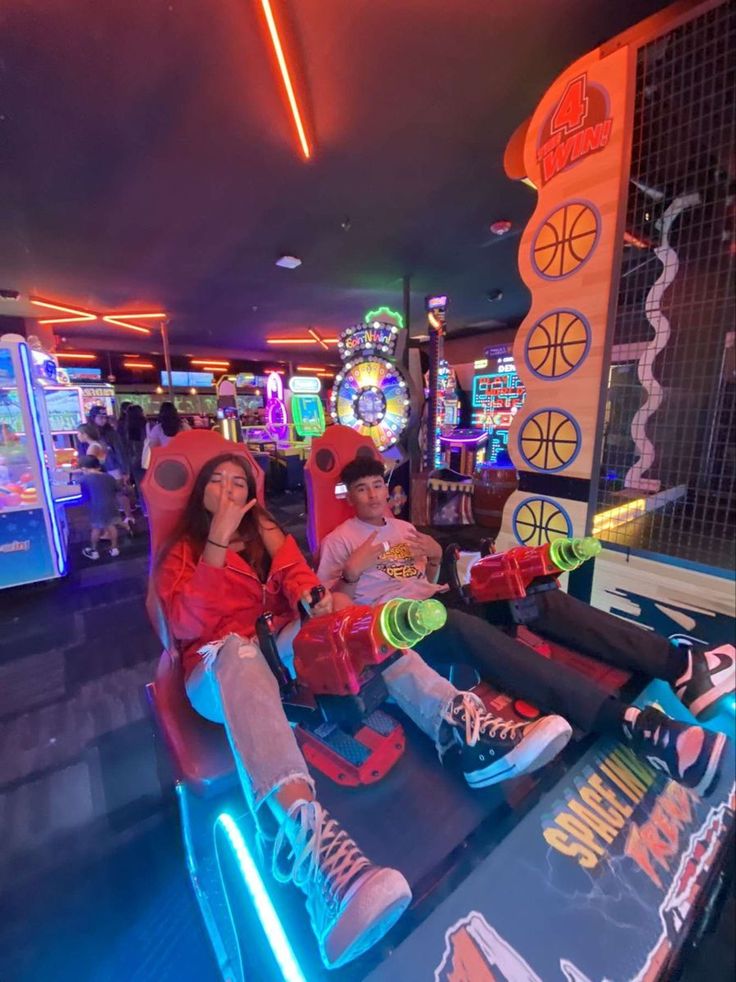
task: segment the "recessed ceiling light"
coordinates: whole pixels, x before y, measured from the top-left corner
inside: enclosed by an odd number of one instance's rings
[[[300,258],[290,255],[284,255],[276,260],[276,265],[283,268],[292,269],[299,267],[302,263]]]

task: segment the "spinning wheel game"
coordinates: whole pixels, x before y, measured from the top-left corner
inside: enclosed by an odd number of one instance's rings
[[[363,323],[349,328],[340,336],[339,348],[344,367],[336,377],[331,399],[331,411],[333,418],[342,425],[350,427],[360,434],[371,438],[380,452],[386,450],[398,441],[408,424],[410,409],[410,395],[407,380],[395,361],[397,347],[404,329],[402,316],[383,307],[367,314]]]

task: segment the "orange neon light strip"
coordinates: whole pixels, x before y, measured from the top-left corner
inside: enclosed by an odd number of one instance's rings
[[[261,0],[261,4],[265,17],[274,51],[293,118],[298,138],[304,158],[308,161],[311,157],[311,150],[302,119],[278,30],[271,5],[271,0]]]
[[[38,320],[42,324],[69,323],[94,321],[98,318],[96,314],[76,308],[74,308],[38,298],[30,298],[30,303],[37,306],[74,315],[71,317],[61,318],[57,317]]]
[[[317,342],[310,338],[267,338],[266,342],[271,345],[300,344],[316,344]]]
[[[319,343],[324,345],[337,344],[338,338],[334,337],[318,338],[300,337],[298,338],[266,338],[266,343],[273,345],[310,345]]]
[[[105,315],[101,318],[105,323],[110,324],[148,335],[152,334],[149,328],[129,323],[127,320],[123,320],[122,317],[131,318],[148,318],[154,316],[161,320],[163,315],[134,314],[125,314]]]
[[[39,319],[39,324],[62,324],[80,322],[91,322],[100,319],[106,323],[132,330],[136,332],[151,335],[151,329],[130,323],[129,319],[138,320],[142,319],[147,320],[153,319],[160,320],[166,317],[165,312],[142,312],[118,313],[103,315],[39,298],[30,297],[30,303],[36,306],[73,315],[69,317],[54,317]]]
[[[208,366],[229,367],[230,363],[229,361],[214,359],[190,359],[190,363],[193,365]]]
[[[326,350],[328,346],[323,339],[321,335],[311,328],[309,328],[308,333]]]
[[[56,352],[55,357],[59,359],[78,360],[84,360],[88,361],[97,359],[98,355],[87,353],[63,352]]]
[[[122,364],[127,368],[132,369],[153,369],[156,367],[153,363],[147,362],[130,362],[126,361]]]

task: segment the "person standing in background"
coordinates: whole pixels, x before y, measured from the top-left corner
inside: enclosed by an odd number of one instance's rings
[[[150,449],[157,447],[165,447],[178,432],[190,429],[189,424],[181,418],[174,404],[169,401],[164,401],[161,405],[157,423],[152,427],[148,439],[148,445]]]
[[[147,424],[145,415],[141,406],[137,404],[130,404],[120,426],[120,430],[127,457],[131,478],[137,492],[139,501],[143,508],[143,499],[139,489],[145,472],[142,462],[144,445],[147,437]]]
[[[119,484],[118,499],[118,505],[123,514],[123,522],[126,526],[129,533],[133,535],[134,521],[128,490],[130,475],[130,471],[123,439],[111,421],[104,406],[93,406],[88,413],[88,423],[93,424],[99,432],[101,441],[105,447],[107,452],[103,467]]]
[[[90,545],[81,551],[87,559],[97,561],[100,557],[98,546],[102,537],[110,541],[109,555],[114,558],[119,556],[117,527],[118,513],[116,498],[118,490],[118,482],[108,473],[103,472],[99,459],[91,454],[80,457],[81,475],[81,486],[88,505],[90,525]]]

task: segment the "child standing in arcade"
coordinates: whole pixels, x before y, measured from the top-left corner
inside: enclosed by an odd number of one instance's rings
[[[81,485],[88,502],[90,525],[90,546],[82,550],[84,557],[94,561],[99,559],[99,541],[103,537],[110,541],[109,555],[114,558],[120,555],[117,543],[117,525],[118,515],[117,502],[118,484],[110,474],[102,471],[99,457],[88,454],[79,459],[82,472]]]
[[[600,732],[626,739],[634,749],[678,781],[705,795],[715,784],[726,745],[725,735],[674,720],[652,705],[641,710],[622,701],[566,665],[545,658],[480,617],[450,609],[444,626],[415,645],[416,651],[432,665],[467,662],[477,669],[483,678],[507,692],[568,719],[585,732]],[[358,604],[377,604],[397,596],[425,599],[443,589],[437,585],[442,554],[439,544],[407,523],[386,515],[388,492],[382,463],[371,457],[358,457],[345,466],[340,476],[356,514],[328,534],[322,543],[318,576],[336,592],[336,602],[340,594]],[[589,655],[669,682],[679,699],[696,717],[716,699],[734,692],[734,646],[726,645],[714,652],[678,649],[662,638],[572,598],[557,588],[539,594],[539,614],[529,626],[541,635],[572,646]],[[499,730],[490,739],[497,756],[508,752],[516,735]]]
[[[170,629],[182,653],[186,691],[192,705],[203,717],[224,724],[235,757],[242,784],[262,841],[272,841],[273,875],[282,882],[292,881],[307,895],[307,906],[323,959],[330,968],[344,964],[380,940],[411,901],[410,887],[399,871],[373,865],[336,821],[316,801],[314,783],[283,710],[278,685],[254,637],[258,617],[270,609],[276,632],[293,623],[298,602],[310,602],[312,589],[321,582],[306,564],[296,544],[257,502],[255,478],[246,460],[240,455],[225,454],[212,458],[199,472],[179,524],[156,559],[155,584]],[[465,716],[445,723],[441,714],[445,704],[470,700],[426,666],[416,654],[407,651],[382,674],[391,694],[428,733],[434,728],[439,742],[441,727],[469,729]],[[529,770],[550,760],[569,739],[570,729],[564,721],[548,716],[531,728],[535,731],[518,743]],[[328,592],[313,609],[319,615],[332,611],[332,597]],[[474,707],[475,728],[482,727],[486,718]]]

